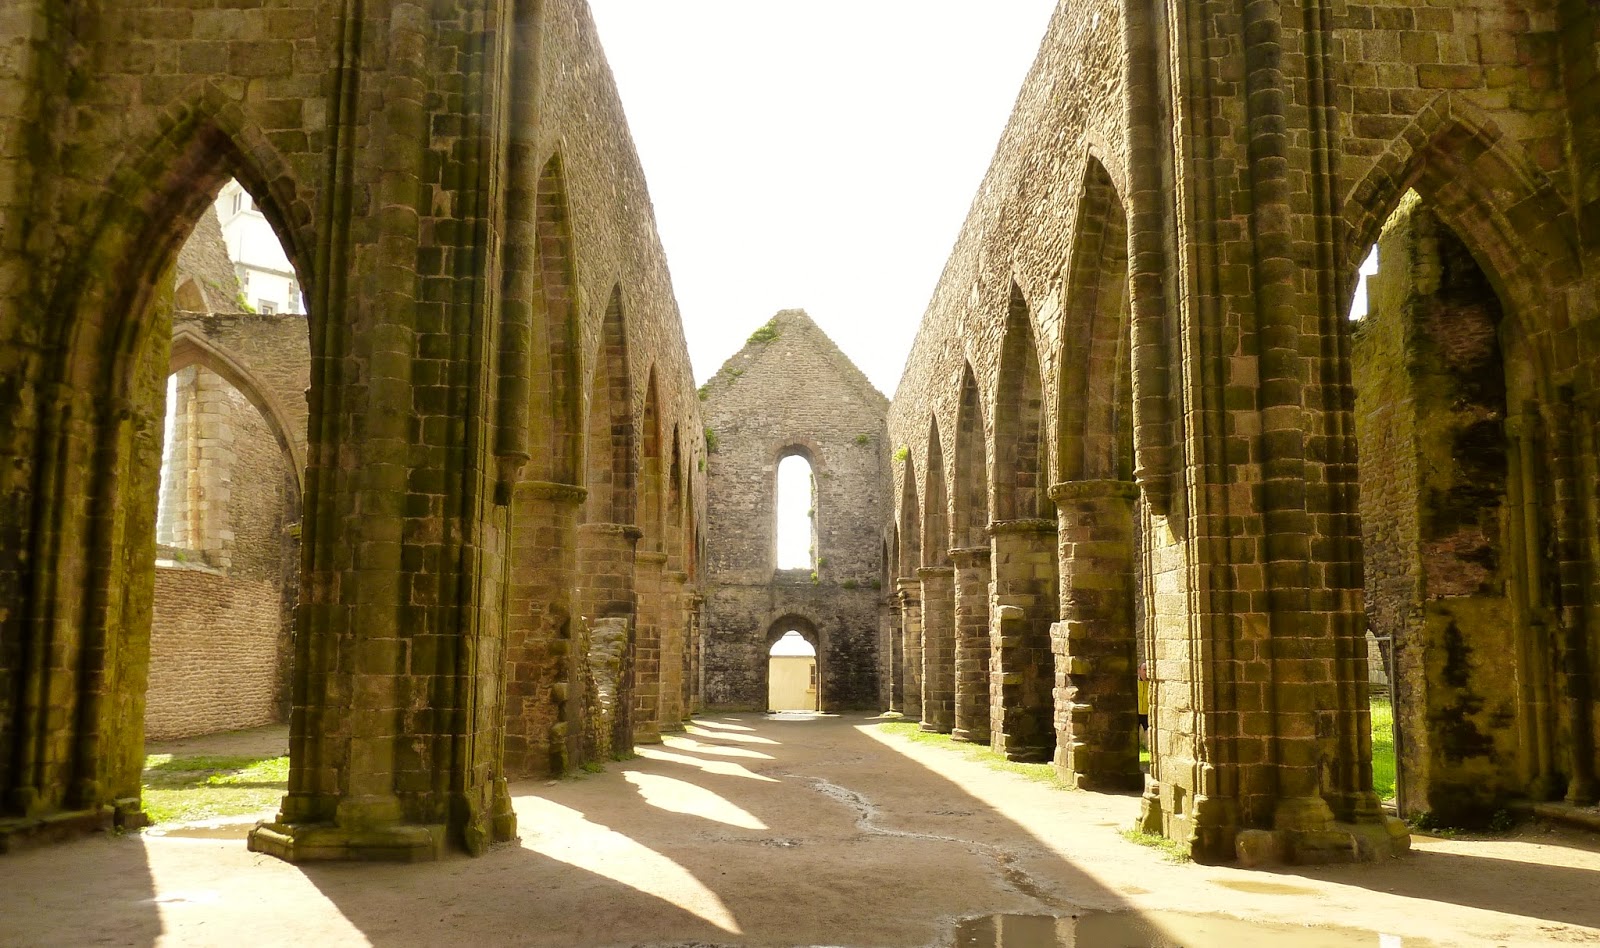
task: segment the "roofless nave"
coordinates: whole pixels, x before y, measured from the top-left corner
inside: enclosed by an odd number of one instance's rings
[[[1050,759],[1078,787],[1143,789],[1140,824],[1210,861],[1369,859],[1406,848],[1406,831],[1372,792],[1367,626],[1393,655],[1405,815],[1433,812],[1469,824],[1522,801],[1595,802],[1597,618],[1596,288],[1600,225],[1600,12],[1580,0],[1484,0],[1447,6],[1341,0],[1061,6],[924,320],[881,439],[866,430],[882,505],[876,576],[816,570],[816,596],[877,588],[879,635],[854,634],[848,655],[819,650],[822,704],[850,662],[874,671],[847,704],[890,707],[1021,760]],[[233,6],[12,0],[0,32],[0,273],[0,783],[7,843],[72,826],[138,825],[166,382],[175,355],[173,273],[179,247],[229,176],[242,182],[281,240],[310,308],[297,593],[286,675],[291,771],[280,815],[250,845],[290,860],[434,857],[451,848],[475,853],[518,834],[506,780],[569,771],[675,728],[717,690],[723,640],[704,634],[718,544],[706,483],[718,473],[640,169],[588,13],[579,0],[441,5],[343,0],[265,0]],[[1151,761],[1140,774],[1135,669],[1149,668]],[[1359,265],[1379,247],[1371,316],[1347,321]],[[769,459],[801,451],[818,472],[842,462],[789,435]]]

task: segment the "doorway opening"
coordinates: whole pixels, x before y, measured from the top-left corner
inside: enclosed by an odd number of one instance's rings
[[[772,712],[793,711],[819,711],[820,684],[816,648],[796,630],[787,630],[769,649],[768,690],[768,710]]]

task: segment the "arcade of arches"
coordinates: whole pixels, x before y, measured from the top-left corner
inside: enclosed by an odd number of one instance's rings
[[[1206,861],[1377,859],[1410,844],[1402,815],[1475,826],[1514,806],[1597,802],[1600,640],[1600,9],[1582,0],[1472,2],[1061,3],[934,296],[891,404],[798,309],[779,313],[697,393],[642,172],[583,0],[432,5],[271,0],[207,11],[128,1],[11,0],[0,20],[0,729],[0,848],[66,830],[138,825],[144,738],[264,719],[289,723],[290,780],[278,817],[250,835],[252,848],[288,859],[423,859],[515,838],[508,780],[566,773],[662,739],[703,709],[766,710],[773,643],[793,629],[813,646],[820,711],[891,711],[1019,761],[1050,762],[1072,787],[1140,793],[1138,824]],[[247,190],[283,245],[308,307],[303,317],[230,312],[233,292],[187,238],[211,233],[210,201],[231,177]],[[170,704],[172,653],[228,653],[254,705],[237,719]],[[777,561],[776,470],[791,456],[812,469],[810,570]],[[195,585],[227,586],[249,625],[248,644],[171,643]],[[1394,812],[1374,792],[1368,696],[1376,677],[1393,693],[1400,778]]]

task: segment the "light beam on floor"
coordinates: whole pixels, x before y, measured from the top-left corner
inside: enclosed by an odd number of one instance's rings
[[[747,811],[713,792],[689,782],[666,776],[633,771],[623,773],[625,780],[637,787],[645,802],[659,809],[698,817],[737,827],[755,830],[767,830],[767,825]]]
[[[532,795],[517,801],[524,849],[607,879],[677,907],[735,936],[743,932],[723,900],[681,864],[625,835],[586,819],[581,812]]]

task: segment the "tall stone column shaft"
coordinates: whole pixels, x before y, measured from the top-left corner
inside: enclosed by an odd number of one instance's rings
[[[578,486],[529,481],[516,485],[511,504],[512,529],[507,600],[505,766],[510,778],[565,773],[575,766],[578,732],[572,725],[580,710],[573,699],[582,692],[572,686],[579,673],[574,645],[574,571],[578,509],[587,491]]]
[[[634,651],[634,724],[633,737],[636,744],[659,743],[662,693],[663,651],[663,625],[667,612],[664,576],[667,557],[665,553],[653,551],[638,551],[635,556],[635,586],[638,622]]]
[[[607,523],[588,523],[578,526],[578,602],[581,632],[578,661],[583,682],[583,755],[586,761],[604,758],[630,748],[633,737],[633,660],[631,643],[636,635],[635,586],[635,546],[642,532],[634,525]],[[611,635],[610,623],[620,622],[625,630],[621,641],[613,644],[596,636],[602,629]]]
[[[921,719],[922,656],[921,585],[917,579],[901,578],[897,582],[901,611],[902,666],[901,670],[903,713],[908,717]]]
[[[691,589],[688,593],[685,604],[687,629],[685,699],[681,720],[686,721],[703,707],[704,676],[703,649],[703,622],[704,598],[697,590]]]
[[[679,731],[687,715],[688,699],[687,685],[688,679],[688,619],[685,599],[688,574],[680,570],[669,570],[664,573],[662,585],[665,621],[662,626],[659,731]]]
[[[955,706],[955,665],[954,592],[953,571],[952,567],[923,567],[918,570],[921,586],[923,640],[922,661],[922,729],[935,732],[949,733],[954,729]]]
[[[1135,483],[1111,480],[1089,480],[1055,485],[1050,494],[1057,504],[1060,563],[1060,621],[1052,627],[1055,679],[1056,769],[1068,785],[1084,789],[1139,789],[1143,782],[1139,767],[1135,616],[1133,608],[1134,504],[1138,490]]]
[[[902,632],[902,611],[897,594],[888,598],[887,612],[889,656],[888,670],[889,680],[888,710],[893,713],[905,713],[904,666],[904,638]]]
[[[991,747],[1012,761],[1043,762],[1051,759],[1054,747],[1054,673],[1049,631],[1057,610],[1055,522],[1027,519],[991,523],[993,589],[991,615]]]
[[[952,557],[955,564],[953,577],[955,700],[953,737],[957,740],[988,744],[991,737],[990,714],[990,622],[989,617],[991,566],[991,551],[987,546],[952,550]]]

